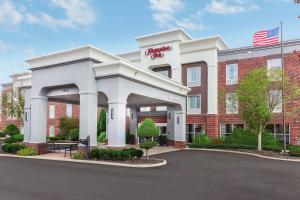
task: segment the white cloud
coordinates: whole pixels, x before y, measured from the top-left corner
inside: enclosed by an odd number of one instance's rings
[[[23,15],[17,9],[11,1],[5,0],[0,0],[0,25],[15,26],[22,22],[23,18]]]
[[[224,14],[222,15],[231,14],[236,14],[246,12],[250,10],[253,10],[258,9],[258,6],[254,4],[250,4],[244,0],[212,0],[210,3],[206,4],[205,9],[207,12],[215,14]]]
[[[12,48],[12,46],[7,44],[0,40],[0,52],[5,52]]]
[[[60,10],[62,10],[64,17],[58,17],[42,11],[38,13],[32,13],[23,5],[16,7],[11,0],[0,0],[0,24],[8,26],[14,25],[15,26],[23,22],[31,24],[37,24],[54,27],[79,28],[83,27],[87,27],[94,23],[96,16],[95,12],[91,5],[89,0],[54,0],[48,1],[51,5]]]
[[[177,14],[185,8],[185,4],[183,0],[149,0],[149,7],[154,11],[153,16],[153,18],[157,24],[159,26],[164,28],[181,27],[185,29],[194,30],[201,30],[205,27],[204,26],[199,20],[200,20],[200,11],[195,14],[194,14],[182,19],[178,19]]]

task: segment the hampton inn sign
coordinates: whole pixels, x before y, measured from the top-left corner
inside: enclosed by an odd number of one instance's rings
[[[152,61],[153,60],[158,57],[162,57],[164,56],[164,52],[167,51],[171,51],[172,49],[172,47],[170,46],[161,46],[163,47],[155,48],[150,48],[146,50],[148,51],[145,51],[145,55],[147,56],[151,56]]]

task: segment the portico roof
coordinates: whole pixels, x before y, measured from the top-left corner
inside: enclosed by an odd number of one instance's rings
[[[190,90],[191,89],[179,83],[150,70],[141,67],[123,59],[117,61],[109,63],[100,63],[94,65],[95,75],[96,79],[105,78],[115,76],[121,76],[134,81],[138,82],[168,91],[172,93],[179,94],[185,97]]]

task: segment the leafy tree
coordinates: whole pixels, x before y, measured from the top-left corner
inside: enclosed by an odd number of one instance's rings
[[[25,104],[24,97],[24,92],[22,89],[18,89],[14,91],[12,91],[4,92],[2,96],[2,102],[1,107],[2,105],[2,114],[10,118],[18,118],[16,119],[21,120],[23,119],[24,107],[24,102]]]
[[[282,107],[287,108],[291,103],[299,94],[299,88],[295,81],[292,81],[285,73],[282,77],[282,70],[270,71],[265,68],[258,68],[251,71],[244,77],[239,85],[237,90],[238,104],[238,108],[242,115],[242,117],[251,129],[258,133],[258,146],[257,148],[260,152],[262,149],[262,134],[265,130],[265,127],[274,116],[274,111],[281,113],[280,108]],[[284,84],[284,98],[282,98],[282,80]],[[293,107],[286,110],[287,112],[291,113],[295,107],[294,105]]]
[[[101,109],[98,120],[97,127],[97,136],[101,136],[99,135],[103,132],[106,132],[106,111],[103,109]]]
[[[69,138],[69,134],[72,129],[78,129],[79,127],[79,120],[76,118],[62,117],[60,118],[59,119],[59,125],[60,135],[64,137],[62,138]]]
[[[138,136],[143,137],[145,140],[140,145],[141,148],[146,150],[146,159],[150,158],[149,157],[148,154],[148,150],[152,148],[157,145],[157,142],[153,141],[153,138],[159,135],[159,129],[151,118],[146,118],[141,124],[137,131],[138,132]],[[151,138],[152,140],[148,140]]]

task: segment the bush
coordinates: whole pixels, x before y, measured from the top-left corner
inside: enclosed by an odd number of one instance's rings
[[[97,136],[99,137],[101,133],[106,131],[106,111],[103,109],[101,109],[98,120],[97,125]]]
[[[7,144],[2,145],[2,149],[4,152],[11,153],[15,153],[22,149],[26,148],[26,146],[22,144],[11,144],[7,143]]]
[[[256,146],[257,148],[258,140],[258,135],[250,130],[248,129],[245,130],[240,128],[237,128],[233,130],[233,131],[230,135],[225,138],[225,143],[228,144],[238,144],[243,145]],[[262,135],[262,146],[273,146],[273,147],[277,146],[279,147],[280,145],[278,139],[274,138],[274,136],[268,132],[266,130]]]
[[[160,146],[166,146],[167,144],[167,136],[165,135],[160,135],[158,138],[158,142]]]
[[[6,133],[2,132],[0,132],[0,138],[2,138],[6,137]]]
[[[127,134],[126,135],[126,144],[135,144],[135,138],[136,140],[135,135],[129,133]]]
[[[75,155],[74,153],[72,158],[77,160],[81,160],[85,159],[85,157],[82,153],[78,152],[75,153]]]
[[[17,151],[17,155],[24,156],[33,156],[37,155],[37,153],[36,149],[30,147],[26,147],[28,148],[20,149],[21,150]]]
[[[67,140],[66,135],[62,134],[57,134],[55,138],[56,138],[56,142],[58,140],[66,140],[66,138]]]
[[[16,134],[20,134],[20,131],[17,126],[13,124],[11,124],[7,125],[8,126],[4,129],[4,133],[7,135],[8,135],[12,136]]]
[[[211,140],[207,135],[203,134],[200,134],[198,135],[193,139],[192,144],[195,145],[209,145],[211,144]]]
[[[235,144],[224,144],[226,143],[220,144],[193,144],[193,143],[188,146],[191,148],[200,148],[217,149],[256,149],[256,146],[243,145]]]
[[[212,140],[212,144],[225,144],[225,140],[221,138],[215,138]]]
[[[78,141],[79,139],[79,129],[75,128],[77,129],[71,129],[69,133],[69,139],[73,141]]]
[[[63,117],[59,118],[59,127],[60,131],[59,133],[65,138],[63,139],[69,138],[69,134],[71,129],[74,129],[79,128],[79,120],[76,118]]]
[[[106,139],[106,132],[101,132],[97,139],[98,142],[101,143],[105,143]]]
[[[267,151],[282,152],[282,147],[278,145],[265,145],[267,146],[263,146],[262,149]]]
[[[143,151],[138,149],[132,148],[119,150],[115,149],[101,149],[95,148],[97,149],[92,149],[90,154],[92,159],[101,160],[120,160],[125,161],[123,160],[140,159],[143,155]]]
[[[145,149],[147,150],[152,148],[158,145],[159,144],[155,141],[146,141],[140,144],[140,148]]]
[[[59,138],[55,136],[50,136],[46,138],[48,139],[46,140],[51,141],[57,141]]]
[[[288,149],[289,149],[290,153],[291,156],[300,157],[300,146],[294,146],[290,145]]]
[[[24,135],[20,134],[16,134],[12,136],[4,139],[4,143],[13,144],[11,143],[22,142],[24,139]]]

